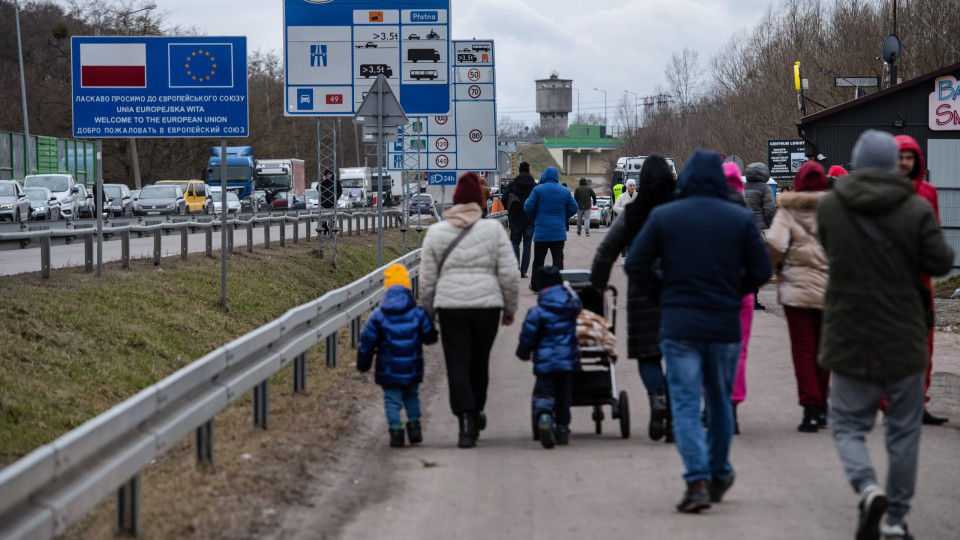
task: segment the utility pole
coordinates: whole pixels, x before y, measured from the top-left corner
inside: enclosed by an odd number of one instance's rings
[[[23,63],[22,45],[19,21],[19,1],[15,0],[15,13],[19,61],[20,79],[22,102],[26,155],[26,161],[25,174],[30,174],[29,164],[29,154],[30,140],[28,119],[27,106],[27,98],[25,90],[25,85]]]

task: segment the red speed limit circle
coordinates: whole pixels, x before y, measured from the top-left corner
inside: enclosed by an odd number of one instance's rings
[[[439,155],[438,157],[437,155],[435,162],[437,166],[437,167],[444,168],[448,166],[449,164],[449,160],[447,156],[445,155]]]
[[[468,72],[468,79],[471,81],[475,82],[479,80],[481,76],[481,73],[479,69],[475,68],[471,68]]]
[[[435,122],[439,125],[444,125],[448,120],[448,116],[444,115],[442,116],[435,116]]]
[[[445,151],[448,147],[449,145],[449,141],[445,138],[442,137],[437,139],[435,145],[437,150],[441,151]]]
[[[476,99],[481,96],[481,88],[476,85],[472,85],[467,90],[468,94],[471,98]]]
[[[473,142],[479,142],[482,140],[483,136],[481,131],[477,129],[476,129],[469,131],[469,139]]]

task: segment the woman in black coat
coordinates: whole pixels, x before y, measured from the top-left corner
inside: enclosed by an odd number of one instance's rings
[[[660,309],[655,299],[648,297],[640,283],[630,280],[628,284],[627,305],[627,357],[637,359],[641,378],[648,392],[651,408],[651,418],[648,430],[649,435],[654,441],[666,437],[666,442],[673,442],[673,434],[666,382],[661,362],[662,355],[659,348]],[[591,280],[594,287],[603,288],[607,286],[613,265],[641,230],[653,208],[673,200],[676,187],[675,178],[665,159],[659,155],[653,155],[644,160],[637,189],[638,196],[612,224],[599,247],[592,263]]]

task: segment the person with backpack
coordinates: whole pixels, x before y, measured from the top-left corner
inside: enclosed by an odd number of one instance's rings
[[[744,197],[748,207],[753,213],[758,228],[763,235],[772,223],[776,210],[776,204],[771,187],[767,183],[771,177],[768,166],[763,163],[755,162],[747,166],[744,171],[746,182],[744,186]],[[759,288],[754,293],[754,309],[764,311],[765,307],[759,301]]]
[[[526,278],[530,262],[532,241],[534,230],[534,222],[526,213],[523,207],[525,202],[537,184],[530,172],[529,162],[520,162],[519,167],[519,173],[511,184],[505,188],[503,193],[504,205],[507,210],[510,230],[510,241],[519,264],[520,278]]]

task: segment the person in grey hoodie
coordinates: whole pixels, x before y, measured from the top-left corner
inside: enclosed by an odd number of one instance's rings
[[[744,172],[745,180],[743,195],[749,209],[753,212],[756,223],[760,230],[764,231],[771,226],[776,210],[776,202],[771,189],[767,182],[771,176],[767,165],[756,161],[747,166]],[[761,310],[766,309],[759,301],[759,289],[754,294],[754,309]]]

